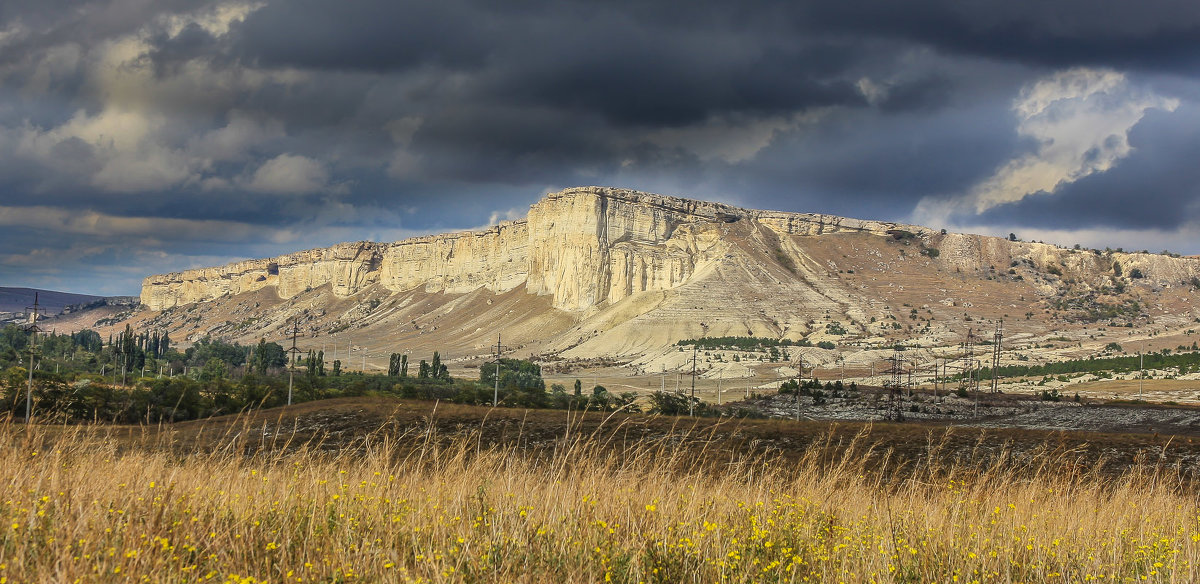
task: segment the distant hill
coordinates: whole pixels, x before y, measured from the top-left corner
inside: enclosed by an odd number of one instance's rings
[[[47,315],[59,314],[66,307],[70,305],[86,304],[105,298],[100,296],[27,288],[0,287],[0,312],[20,313],[33,304],[36,292],[39,306],[45,308]]]

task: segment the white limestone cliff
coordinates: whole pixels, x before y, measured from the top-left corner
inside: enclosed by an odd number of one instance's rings
[[[1199,274],[1196,260],[1147,254],[1115,254],[1103,256],[1040,244],[1009,242],[1000,238],[954,234],[943,235],[923,227],[814,214],[751,210],[721,204],[604,187],[578,187],[547,195],[531,207],[526,219],[508,222],[486,229],[414,238],[394,243],[357,242],[215,267],[151,276],[142,283],[141,302],[152,311],[273,287],[281,298],[290,298],[307,290],[329,284],[334,294],[346,298],[376,285],[393,292],[421,289],[430,292],[463,293],[481,289],[501,293],[520,288],[531,294],[550,297],[552,306],[563,311],[586,311],[642,293],[676,289],[728,253],[731,243],[721,235],[729,225],[742,225],[770,248],[804,261],[795,239],[840,233],[867,233],[882,236],[902,230],[941,247],[941,263],[953,269],[1006,268],[1011,259],[1024,258],[1043,266],[1053,264],[1069,271],[1104,272],[1115,261],[1164,282],[1183,282]]]

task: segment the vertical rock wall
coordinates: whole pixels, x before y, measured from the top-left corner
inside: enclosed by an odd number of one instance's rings
[[[389,290],[402,291],[422,287],[431,292],[462,293],[482,287],[498,292],[508,291],[521,285],[527,278],[529,239],[527,223],[522,221],[504,223],[483,231],[415,238],[391,244],[384,249],[381,260],[380,282]]]
[[[1105,271],[1116,261],[1166,285],[1188,282],[1200,274],[1200,263],[1191,258],[1172,258],[1154,254],[1089,255],[1042,244],[1028,244],[975,235],[939,234],[924,227],[815,214],[748,210],[720,204],[603,187],[581,187],[550,194],[531,207],[526,220],[503,223],[485,230],[421,237],[389,244],[364,242],[348,243],[265,259],[148,277],[144,282],[140,302],[154,310],[272,287],[284,299],[328,283],[336,295],[351,296],[374,284],[395,292],[421,287],[430,292],[462,293],[481,288],[501,292],[524,286],[529,293],[552,297],[553,307],[576,312],[645,292],[671,289],[688,281],[706,262],[718,260],[728,247],[722,241],[723,226],[742,221],[782,236],[811,237],[834,233],[859,232],[885,236],[901,229],[942,247],[942,263],[968,271],[988,266],[1003,270],[1015,257],[1028,257],[1040,265],[1054,263],[1072,271]]]

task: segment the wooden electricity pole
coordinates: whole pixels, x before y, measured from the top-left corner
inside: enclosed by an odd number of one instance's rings
[[[697,362],[697,356],[698,346],[694,344],[693,348],[692,367],[691,392],[689,402],[689,416],[694,416],[695,390],[695,385]]]
[[[40,313],[45,312],[39,305],[37,292],[35,292],[35,300],[32,306],[26,309],[29,313],[30,324],[25,329],[31,333],[29,342],[30,354],[26,400],[25,421],[27,425],[31,421],[32,411],[32,401],[33,373],[35,361],[37,341],[37,334],[40,330],[37,324]]]
[[[299,351],[297,347],[298,321],[296,321],[293,328],[291,340],[292,340],[291,347],[288,351],[290,356],[289,361],[289,380],[287,400],[287,405],[292,405],[293,397],[294,374],[296,358]],[[309,367],[313,366],[310,362]]]
[[[493,407],[498,407],[498,393],[500,377],[500,357],[502,349],[501,340],[501,335],[499,332],[497,336],[495,377],[494,384],[494,392]]]

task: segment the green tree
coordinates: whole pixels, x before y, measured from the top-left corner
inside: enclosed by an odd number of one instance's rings
[[[702,410],[705,404],[697,398],[691,398],[683,393],[673,392],[656,391],[649,396],[651,404],[650,412],[665,415],[684,415],[689,413],[689,402],[697,412]]]
[[[282,346],[273,342],[269,343],[261,338],[259,342],[255,348],[252,355],[252,369],[260,375],[266,375],[271,368],[281,368],[287,366],[287,355]]]
[[[219,359],[208,359],[202,368],[199,375],[199,381],[206,384],[217,380],[226,379],[229,372],[228,367],[225,362]]]
[[[496,373],[499,368],[500,379],[498,385],[503,395],[504,402],[510,405],[517,405],[531,407],[547,407],[551,403],[539,366],[531,361],[507,358],[500,358],[498,362],[499,367],[489,365],[480,368],[480,385],[484,387],[494,387],[496,383]]]

